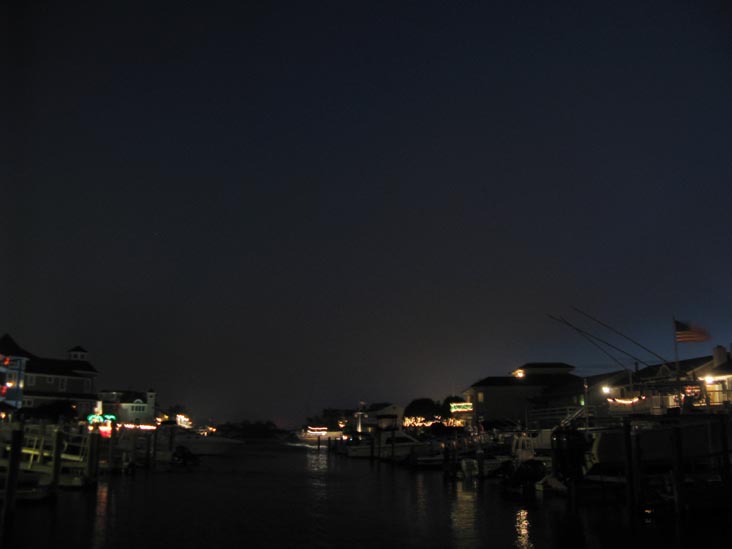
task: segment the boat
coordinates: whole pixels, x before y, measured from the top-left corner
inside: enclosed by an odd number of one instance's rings
[[[361,433],[356,437],[351,437],[346,444],[346,453],[347,457],[384,459],[398,461],[406,459],[413,453],[423,451],[431,447],[430,443],[420,441],[403,431],[379,431],[368,436]]]
[[[309,426],[296,433],[296,437],[298,441],[307,445],[319,445],[322,443],[327,443],[330,439],[335,440],[339,440],[343,438],[343,431],[339,430],[330,430],[326,427],[315,427]]]
[[[244,442],[239,440],[215,435],[202,435],[193,430],[174,425],[162,425],[158,427],[157,450],[158,461],[166,461],[173,456],[173,451],[179,447],[183,447],[196,456],[212,456],[223,455],[242,446]]]
[[[686,418],[682,417],[678,423],[668,421],[640,420],[633,421],[632,426],[627,433],[621,428],[610,428],[585,431],[585,435],[589,440],[586,467],[593,474],[612,471],[623,471],[627,460],[625,437],[629,437],[635,453],[646,468],[658,467],[665,470],[672,461],[674,453],[674,436],[679,438],[679,458],[685,462],[695,462],[699,467],[703,464],[712,465],[723,451],[722,439],[732,440],[732,423],[726,424],[726,433],[722,437],[721,424],[717,417],[691,417]],[[678,429],[678,435],[674,435],[674,429]]]

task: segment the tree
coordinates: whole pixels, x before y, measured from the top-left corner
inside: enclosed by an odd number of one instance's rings
[[[440,414],[440,408],[439,403],[427,398],[417,398],[412,401],[405,407],[404,414],[405,417],[422,417],[429,420]]]
[[[443,401],[441,408],[441,416],[444,418],[451,417],[450,406],[451,403],[462,402],[466,401],[462,396],[453,395],[446,397]]]

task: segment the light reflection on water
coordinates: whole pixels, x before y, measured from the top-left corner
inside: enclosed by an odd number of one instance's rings
[[[455,483],[455,489],[450,518],[452,533],[452,537],[457,547],[467,547],[475,540],[476,518],[476,494],[474,481],[465,480]]]
[[[530,539],[529,533],[530,523],[528,519],[528,511],[525,509],[519,509],[516,513],[515,527],[516,535],[515,547],[522,549],[533,549],[534,546]]]
[[[619,523],[623,511],[606,506],[580,510],[579,517],[569,517],[564,500],[552,499],[534,503],[502,492],[499,485],[476,481],[457,481],[446,479],[441,472],[419,472],[331,455],[324,450],[251,448],[232,458],[206,460],[196,471],[140,472],[134,477],[114,477],[99,483],[95,490],[62,492],[54,502],[18,507],[16,531],[24,534],[2,549],[47,549],[57,540],[64,540],[77,549],[117,549],[124,546],[139,549],[169,547],[180,549],[238,546],[268,549],[302,547],[363,549],[395,547],[421,549],[439,548],[514,547],[519,549],[616,548],[629,539],[650,539],[655,544],[673,547],[673,532],[665,528],[646,528],[645,533],[633,533]],[[726,528],[724,520],[693,533],[700,547],[712,527]]]
[[[107,534],[107,524],[109,509],[109,485],[107,481],[103,481],[98,484],[96,492],[96,504],[94,524],[93,545],[93,549],[102,549],[106,540]]]

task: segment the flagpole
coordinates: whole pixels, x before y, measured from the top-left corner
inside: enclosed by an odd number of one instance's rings
[[[672,316],[673,332],[674,346],[675,360],[676,374],[676,378],[677,382],[680,381],[680,370],[678,350],[678,343],[676,335],[676,321],[675,316]]]

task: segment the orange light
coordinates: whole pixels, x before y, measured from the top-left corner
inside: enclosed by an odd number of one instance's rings
[[[3,362],[4,365],[6,366],[10,364],[10,359],[9,357],[5,357],[4,361]]]

